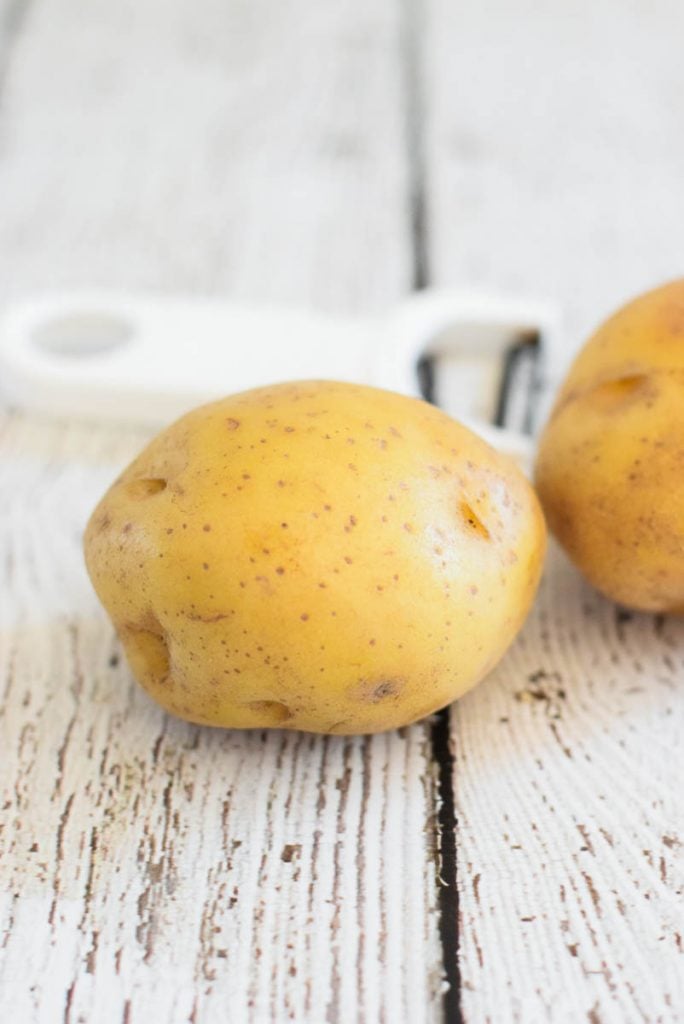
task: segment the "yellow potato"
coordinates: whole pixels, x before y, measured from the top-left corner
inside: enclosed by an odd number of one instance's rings
[[[598,589],[624,605],[643,610],[682,612],[684,603],[684,280],[677,281],[638,297],[601,326],[579,354],[561,390],[540,443],[535,481],[550,528],[572,559]]]
[[[545,544],[543,519],[532,489],[514,465],[445,414],[423,402],[366,387],[327,382],[305,382],[257,389],[199,408],[161,433],[110,488],[91,517],[85,540],[86,560],[95,589],[115,624],[136,678],[165,709],[195,722],[228,727],[283,727],[327,733],[369,733],[405,725],[441,708],[473,686],[498,661],[522,623],[536,590]]]

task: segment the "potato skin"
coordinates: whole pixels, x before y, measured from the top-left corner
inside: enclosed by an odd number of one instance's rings
[[[408,724],[449,703],[477,683],[500,658],[524,620],[536,590],[545,548],[545,525],[533,490],[516,467],[462,426],[424,402],[367,387],[316,381],[272,386],[236,395],[194,410],[157,436],[106,493],[90,519],[85,536],[86,561],[93,585],[114,623],[135,676],[165,709],[191,721],[226,727],[281,727],[325,733],[371,733]]]
[[[534,479],[550,529],[589,581],[612,600],[639,610],[682,613],[684,605],[684,280],[678,280],[638,297],[603,324],[579,353],[562,387],[540,442]]]

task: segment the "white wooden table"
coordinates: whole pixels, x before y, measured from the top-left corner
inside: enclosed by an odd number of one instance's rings
[[[132,682],[81,566],[80,532],[97,495],[142,442],[143,434],[3,412],[0,424],[0,680],[0,1020],[24,1022],[311,1022],[655,1022],[684,1021],[684,806],[684,623],[621,612],[591,591],[558,553],[552,551],[535,611],[511,652],[489,679],[446,714],[397,733],[357,739],[209,731],[165,717]],[[0,302],[49,286],[94,284],[286,301],[342,312],[379,311],[416,286],[477,284],[550,295],[565,305],[569,355],[589,326],[627,295],[682,272],[684,11],[678,0],[580,1],[314,0],[0,0]]]

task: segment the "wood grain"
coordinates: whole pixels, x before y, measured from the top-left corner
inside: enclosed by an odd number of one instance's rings
[[[1,673],[2,684],[0,998],[2,1020],[51,1022],[238,1021],[433,1021],[439,1018],[442,972],[438,933],[433,780],[427,724],[386,736],[353,740],[204,731],[167,718],[134,685],[83,571],[79,536],[98,494],[144,440],[135,433],[6,416],[0,425]],[[0,277],[4,297],[47,286],[84,283],[223,293],[360,311],[390,304],[405,287],[410,263],[395,5],[388,0],[311,3],[122,2],[35,1],[14,46],[1,112],[0,195]]]
[[[511,1020],[676,1021],[684,999],[684,856],[684,813],[680,797],[684,760],[681,738],[684,727],[684,623],[622,612],[587,587],[562,555],[554,550],[532,618],[504,662],[478,690],[464,698],[452,712],[459,847],[462,1001],[466,1020],[499,1021],[504,997]]]
[[[489,679],[452,709],[460,922],[461,1010],[466,1021],[652,1022],[680,1020],[684,1001],[684,813],[680,796],[684,765],[683,625],[678,621],[622,613],[587,588],[559,552],[552,552],[534,613],[514,648]],[[676,3],[516,4],[458,5],[428,0],[424,25],[423,74],[428,116],[425,128],[429,262],[432,283],[469,282],[556,297],[566,313],[566,350],[555,352],[546,374],[553,383],[586,331],[626,296],[682,272],[678,225],[683,216],[684,141],[676,99],[684,87],[684,70],[679,54],[684,12]]]

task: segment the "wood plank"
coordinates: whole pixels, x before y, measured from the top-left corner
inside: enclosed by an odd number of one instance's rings
[[[475,1021],[675,1021],[684,999],[682,916],[684,813],[681,803],[684,715],[681,692],[684,627],[676,620],[622,614],[591,590],[554,549],[534,613],[513,649],[489,679],[452,709],[459,880],[461,1004],[464,1019]],[[454,4],[428,0],[422,60],[428,116],[425,134],[431,280],[442,285],[472,283],[548,295],[562,302],[566,313],[566,350],[556,353],[550,378],[556,377],[586,330],[629,294],[681,272],[680,241],[673,227],[684,216],[684,143],[676,101],[684,88],[684,72],[678,46],[684,26],[682,6],[662,0],[654,4]]]
[[[402,112],[398,97],[397,11],[390,0],[278,4],[270,0],[233,4],[204,0],[195,8],[181,2],[116,3],[36,2],[22,37],[6,93],[1,203],[3,242],[0,267],[5,295],[35,288],[84,283],[224,293],[250,299],[302,303],[349,311],[389,305],[407,285],[410,275]]]
[[[679,101],[684,83],[680,47],[684,16],[677,0],[562,4],[562,0],[543,5],[527,0],[513,6],[499,0],[483,5],[472,0],[455,6],[447,0],[426,0],[422,63],[427,110],[425,130],[431,281],[438,284],[483,284],[517,293],[542,294],[561,303],[566,314],[567,356],[598,320],[628,297],[681,272],[681,243],[675,226],[684,218],[684,137],[680,129]]]
[[[438,1020],[442,979],[436,903],[434,797],[428,724],[368,740],[218,732],[191,727],[164,716],[132,682],[82,567],[79,535],[95,499],[143,440],[140,434],[14,417],[2,419],[0,677],[3,681],[1,783],[0,1001],[3,1020],[116,1022],[228,1020],[431,1021]],[[358,311],[386,305],[404,289],[409,265],[395,4],[389,0],[230,4],[151,0],[36,2],[14,56],[1,114],[0,195],[0,277],[5,297],[48,285],[97,284],[215,292]]]

